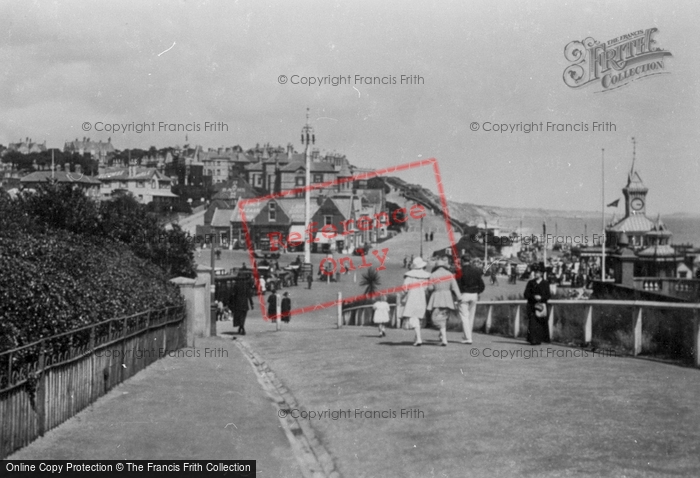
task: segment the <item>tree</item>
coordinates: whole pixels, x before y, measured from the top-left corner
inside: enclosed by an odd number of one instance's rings
[[[379,272],[371,266],[362,276],[362,279],[360,283],[360,287],[365,287],[364,295],[370,296],[377,292],[381,283]]]
[[[397,211],[398,210],[403,209],[398,205],[390,201],[386,201],[386,206],[389,216],[391,219],[390,224],[387,229],[399,232],[405,227],[406,214],[405,210]],[[396,210],[396,216],[393,215]]]

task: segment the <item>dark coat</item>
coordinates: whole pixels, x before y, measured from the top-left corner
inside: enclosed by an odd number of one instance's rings
[[[482,273],[478,270],[470,265],[464,265],[462,268],[462,275],[457,281],[459,288],[462,293],[475,293],[479,294],[483,292],[485,288],[485,285],[482,278]]]
[[[246,311],[253,308],[253,303],[251,289],[249,281],[245,279],[241,280],[236,280],[229,298],[229,308],[233,311]]]
[[[291,304],[291,299],[288,297],[283,297],[281,301],[281,317],[284,322],[289,322],[290,318]]]
[[[277,294],[273,292],[269,296],[267,301],[268,305],[267,310],[267,315],[273,319],[277,318]]]
[[[539,303],[547,304],[550,297],[549,283],[543,279],[538,284],[534,278],[528,282],[524,293],[524,297],[527,301],[528,332],[527,337],[528,342],[534,345],[538,345],[543,342],[550,342],[549,328],[548,323],[548,317],[537,317],[535,311],[535,305]],[[542,297],[539,301],[535,298],[536,294]]]

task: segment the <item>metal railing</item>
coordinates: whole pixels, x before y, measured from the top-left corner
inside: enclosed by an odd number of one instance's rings
[[[563,344],[612,349],[635,356],[643,355],[680,360],[700,368],[700,304],[638,301],[586,300],[550,300],[548,304],[548,323],[551,340]],[[526,300],[478,301],[474,330],[483,332],[519,337],[525,336],[527,331]],[[372,325],[373,310],[371,304],[339,308],[338,325]],[[457,310],[449,316],[448,328],[462,330]],[[397,316],[395,304],[390,304],[391,309],[389,326],[398,328],[401,324]]]
[[[0,416],[2,423],[0,434],[0,454],[3,458],[73,416],[103,395],[116,385],[139,372],[159,358],[185,345],[185,306],[175,306],[157,310],[151,310],[126,317],[111,319],[79,328],[0,353]]]

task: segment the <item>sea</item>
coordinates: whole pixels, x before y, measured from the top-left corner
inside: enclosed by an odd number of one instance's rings
[[[540,236],[543,232],[543,221],[546,225],[546,232],[553,235],[574,238],[575,236],[588,238],[588,244],[593,244],[595,235],[600,236],[602,229],[602,218],[591,216],[581,217],[559,217],[555,216],[512,218],[500,218],[499,225],[504,231],[527,235],[534,234]],[[696,247],[700,247],[700,216],[680,215],[672,215],[661,219],[664,224],[673,234],[670,241],[671,244],[692,244]],[[608,223],[613,217],[609,216],[605,219]]]

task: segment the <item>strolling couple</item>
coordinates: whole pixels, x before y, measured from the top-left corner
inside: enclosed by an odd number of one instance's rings
[[[416,338],[414,346],[422,345],[420,322],[427,310],[431,310],[431,318],[433,322],[440,330],[440,341],[442,346],[447,346],[446,326],[449,315],[455,308],[455,302],[452,294],[459,299],[458,308],[463,327],[463,338],[462,343],[471,344],[473,323],[478,296],[485,288],[480,272],[470,265],[467,257],[462,258],[462,274],[457,282],[454,278],[453,273],[449,271],[446,257],[438,260],[436,269],[430,274],[424,268],[428,265],[421,257],[417,257],[412,261],[411,268],[404,276],[404,290],[401,300],[402,309],[401,316],[408,319],[408,327],[415,330]],[[426,300],[426,291],[431,293],[429,300]]]

